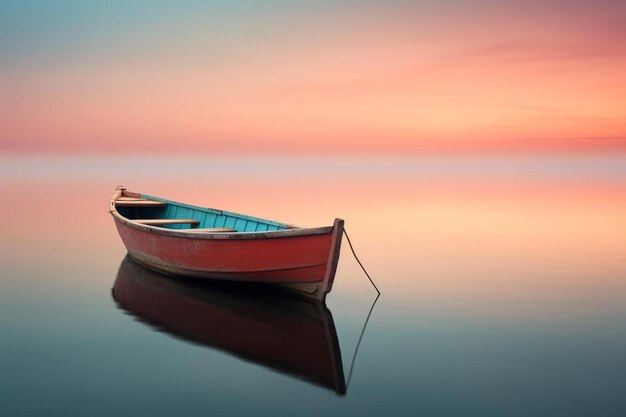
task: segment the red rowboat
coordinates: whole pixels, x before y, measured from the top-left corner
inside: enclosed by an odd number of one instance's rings
[[[178,275],[226,280],[265,283],[276,285],[319,299],[324,299],[327,293],[331,291],[340,252],[344,221],[336,218],[333,226],[306,228],[221,210],[194,206],[134,192],[120,187],[110,201],[110,212],[123,242],[132,258],[153,269],[163,272]]]
[[[333,390],[340,395],[345,394],[346,390],[340,349],[332,315],[323,302],[299,297],[287,297],[268,290],[268,286],[242,283],[175,279],[146,268],[127,257],[121,262],[112,292],[113,296],[119,307],[161,330],[198,344],[217,349],[269,368]]]

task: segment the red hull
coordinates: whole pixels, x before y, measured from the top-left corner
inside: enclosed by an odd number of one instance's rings
[[[129,253],[134,259],[156,270],[173,274],[205,278],[278,284],[317,298],[323,298],[331,290],[337,264],[343,230],[343,220],[336,219],[333,227],[309,229],[294,229],[264,233],[202,234],[189,235],[176,230],[141,225],[123,217],[115,211],[114,198],[111,207],[116,226],[121,238]],[[125,193],[119,195],[138,195],[134,193]]]

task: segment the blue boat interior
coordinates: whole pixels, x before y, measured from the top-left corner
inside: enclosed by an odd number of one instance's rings
[[[116,206],[118,213],[129,220],[137,220],[166,219],[170,220],[181,219],[194,219],[194,223],[167,224],[158,226],[170,229],[193,229],[216,228],[227,228],[234,229],[238,232],[259,232],[285,230],[293,228],[293,226],[273,221],[231,212],[188,205],[160,198],[142,194],[140,198],[144,199],[161,202],[166,204],[161,206],[129,206]]]

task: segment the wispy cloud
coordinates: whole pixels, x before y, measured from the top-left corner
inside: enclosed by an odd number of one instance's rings
[[[470,48],[442,56],[440,61],[441,65],[463,65],[479,63],[497,63],[570,62],[577,63],[588,60],[626,60],[626,42],[597,43],[591,42],[538,41],[534,42],[530,41],[516,40],[512,41],[490,43]]]

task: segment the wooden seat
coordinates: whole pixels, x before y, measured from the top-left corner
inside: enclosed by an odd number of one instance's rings
[[[153,200],[148,200],[143,198],[135,197],[120,196],[122,197],[118,197],[116,201],[151,201]]]
[[[136,220],[131,220],[137,223],[145,225],[158,226],[170,225],[181,224],[199,224],[199,220],[193,219],[140,219]]]
[[[181,229],[179,230],[185,232],[198,233],[233,233],[238,231],[236,229],[228,228],[192,228],[190,229]]]
[[[121,207],[163,207],[167,206],[167,203],[157,201],[149,200],[125,200],[121,201],[116,199],[116,206]]]

